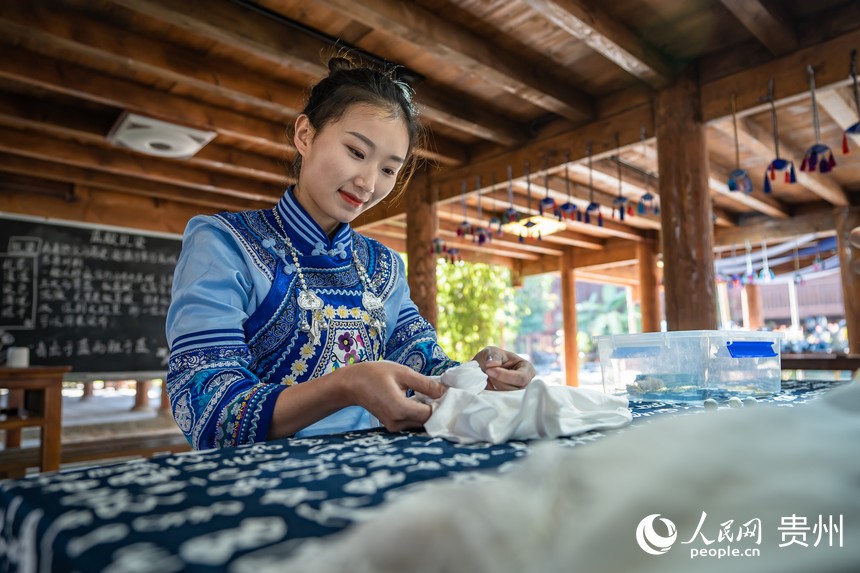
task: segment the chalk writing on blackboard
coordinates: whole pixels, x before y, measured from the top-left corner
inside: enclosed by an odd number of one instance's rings
[[[0,225],[0,342],[4,346],[29,346],[32,365],[71,364],[76,372],[106,372],[165,371],[168,355],[164,325],[171,294],[173,272],[181,243],[175,238],[143,235],[119,230],[29,220],[3,219]]]

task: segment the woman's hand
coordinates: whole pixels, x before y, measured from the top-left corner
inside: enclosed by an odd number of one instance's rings
[[[420,374],[406,366],[390,361],[357,363],[338,371],[349,374],[343,385],[349,397],[349,402],[364,407],[380,421],[388,431],[397,431],[422,427],[432,413],[431,406],[406,398],[405,393],[408,388],[437,400],[444,394],[445,387],[428,377]]]
[[[536,374],[535,370],[532,364],[518,355],[493,346],[487,346],[474,356],[473,360],[477,361],[481,368],[488,376],[487,388],[493,390],[517,390],[522,389],[529,384]]]

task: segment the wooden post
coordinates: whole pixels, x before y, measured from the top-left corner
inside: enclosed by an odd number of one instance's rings
[[[161,383],[160,404],[158,410],[158,414],[168,416],[172,416],[172,412],[169,400],[166,384],[166,379],[162,379]]]
[[[570,247],[565,247],[562,255],[560,268],[561,276],[562,313],[563,317],[565,363],[565,381],[568,386],[578,386],[578,356],[576,310],[576,296],[574,266],[574,249]]]
[[[687,70],[678,79],[675,84],[661,91],[657,98],[656,121],[662,238],[664,263],[665,313],[669,330],[715,329],[717,325],[713,256],[712,208],[708,182],[708,161],[704,126],[701,116],[699,88],[694,70]]]
[[[151,386],[152,380],[138,380],[135,384],[136,386],[135,401],[131,411],[146,411],[150,410],[149,399],[148,393]]]
[[[741,294],[743,321],[744,328],[751,330],[757,330],[764,326],[762,297],[759,284],[745,284]]]
[[[424,176],[413,180],[406,191],[406,241],[408,264],[407,278],[412,300],[416,304],[421,315],[436,328],[438,315],[436,273],[436,255],[431,253],[431,243],[437,232],[436,206],[432,201],[429,179]]]
[[[851,241],[851,232],[860,226],[860,207],[840,208],[835,213],[837,236],[837,244],[839,252],[846,322],[849,346],[849,353],[854,354],[860,354],[860,242],[856,239],[857,231],[854,235],[855,239]]]
[[[637,243],[637,255],[639,263],[639,280],[642,320],[642,332],[659,332],[661,315],[659,290],[658,285],[657,252],[656,241],[648,240]]]

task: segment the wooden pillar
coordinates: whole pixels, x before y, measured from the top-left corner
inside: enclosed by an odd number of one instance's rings
[[[854,231],[860,227],[860,207],[851,207],[838,209],[835,217],[840,264],[847,331],[850,353],[855,354],[860,353],[860,231]]]
[[[574,248],[565,246],[560,263],[563,325],[564,331],[565,373],[566,384],[570,386],[578,386],[578,356],[576,310],[576,297],[574,263]]]
[[[432,200],[429,179],[425,177],[414,178],[406,191],[406,243],[408,263],[407,278],[411,296],[421,315],[436,328],[438,315],[436,272],[436,256],[430,252],[432,241],[437,232],[437,223],[436,206]]]
[[[664,271],[665,309],[668,330],[716,329],[717,324],[713,256],[712,208],[708,182],[708,161],[704,125],[701,119],[700,96],[695,70],[688,70],[671,86],[658,93],[656,112],[656,126]]]
[[[146,411],[150,410],[149,399],[148,393],[152,382],[151,380],[138,380],[135,384],[136,386],[135,401],[131,411]]]
[[[166,380],[162,378],[161,383],[160,404],[158,409],[158,413],[162,415],[172,416],[172,412],[170,404],[167,390],[166,385]]]
[[[642,319],[642,332],[659,332],[661,315],[660,298],[658,283],[657,252],[657,243],[651,239],[637,243],[637,255],[639,266],[639,283]]]
[[[743,321],[744,328],[751,330],[758,330],[764,326],[762,297],[759,284],[745,284],[741,294]]]

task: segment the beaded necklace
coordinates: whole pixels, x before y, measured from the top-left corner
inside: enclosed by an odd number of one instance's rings
[[[321,331],[328,329],[329,325],[323,314],[323,308],[324,304],[321,298],[312,290],[308,286],[298,259],[298,252],[289,238],[276,206],[271,210],[281,232],[280,238],[287,248],[291,256],[299,281],[300,289],[297,296],[297,303],[301,310],[300,328],[303,332],[307,333],[312,344],[317,345],[321,338]],[[377,295],[370,289],[370,278],[365,268],[359,260],[355,248],[352,252],[353,264],[362,285],[362,305],[370,316],[370,326],[378,331],[380,338],[384,341],[385,312],[383,303]],[[305,312],[310,313],[311,319],[309,323]]]

